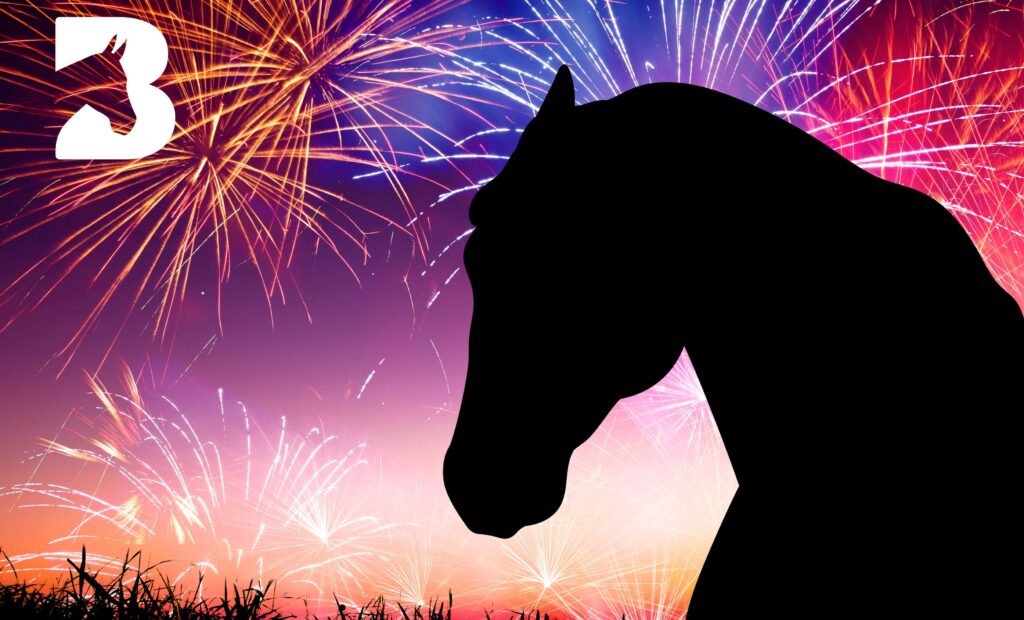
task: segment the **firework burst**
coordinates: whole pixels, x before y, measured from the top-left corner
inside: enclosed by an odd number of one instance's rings
[[[245,575],[311,585],[330,600],[331,592],[357,603],[374,588],[373,580],[361,581],[379,568],[387,533],[392,526],[376,516],[368,502],[376,485],[364,444],[338,451],[339,438],[315,427],[305,434],[291,434],[283,417],[275,441],[265,437],[243,404],[225,405],[221,392],[218,415],[187,416],[172,400],[160,397],[155,408],[147,404],[130,372],[125,371],[120,392],[110,392],[96,380],[89,379],[99,408],[93,413],[83,412],[74,431],[81,442],[44,441],[44,450],[32,458],[40,472],[46,461],[61,460],[79,463],[83,468],[78,485],[30,481],[0,491],[0,495],[17,498],[20,508],[66,511],[78,517],[70,531],[48,542],[56,547],[86,543],[95,552],[145,545],[172,546],[171,558],[185,565],[175,580],[195,584],[200,572]],[[48,551],[18,559],[23,564],[46,570],[45,562],[60,552]]]
[[[943,203],[964,224],[999,283],[1020,300],[1024,299],[1024,280],[1019,268],[1019,252],[1024,246],[1021,163],[1024,158],[1024,100],[1018,85],[1024,72],[1024,38],[1019,34],[1024,12],[1023,6],[988,2],[949,2],[923,13],[911,3],[890,3],[874,18],[886,27],[858,35],[859,44],[837,49],[831,60],[814,76],[765,93],[764,101],[779,101],[777,113],[797,123],[850,160],[884,178],[918,188]],[[884,225],[885,213],[878,213],[880,225]]]
[[[211,276],[193,269],[197,255],[212,259],[219,320],[222,286],[241,263],[255,271],[270,312],[275,297],[285,302],[286,269],[303,234],[335,255],[359,279],[355,266],[368,258],[367,238],[375,228],[391,228],[409,237],[422,254],[428,243],[418,226],[405,226],[413,207],[401,181],[403,151],[395,143],[401,133],[434,155],[441,153],[435,142],[455,142],[408,110],[425,97],[469,114],[481,100],[429,87],[424,80],[447,71],[443,65],[417,69],[417,58],[451,48],[442,42],[464,35],[468,27],[428,27],[424,24],[457,3],[443,2],[417,9],[411,2],[343,3],[321,0],[242,4],[232,0],[152,1],[117,4],[49,3],[1,4],[0,11],[23,32],[3,42],[10,53],[3,79],[19,97],[4,109],[19,125],[3,132],[9,145],[3,151],[23,182],[8,187],[0,197],[25,203],[0,221],[3,245],[51,243],[49,253],[37,253],[0,288],[1,330],[72,283],[90,292],[91,306],[55,357],[61,373],[109,308],[117,307],[122,319],[106,326],[113,335],[100,366],[137,309],[149,315],[144,330],[162,346],[172,343],[191,279]],[[53,141],[57,129],[85,102],[95,106],[122,128],[132,125],[130,106],[110,95],[124,88],[114,57],[67,68],[53,81],[52,24],[55,16],[89,15],[101,11],[153,22],[169,41],[170,59],[166,75],[157,83],[177,105],[177,126],[169,145],[154,155],[137,161],[54,162]],[[393,220],[384,209],[366,207],[340,192],[311,182],[311,163],[318,161],[381,170],[406,216]],[[38,187],[26,198],[25,182],[38,181]]]

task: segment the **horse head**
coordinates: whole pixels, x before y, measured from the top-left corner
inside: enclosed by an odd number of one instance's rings
[[[683,339],[679,304],[674,303],[658,269],[646,268],[660,263],[674,248],[655,221],[642,224],[643,198],[632,190],[644,163],[628,152],[629,132],[601,124],[611,100],[575,106],[573,79],[564,65],[501,173],[479,190],[470,207],[470,218],[475,227],[465,247],[464,261],[474,294],[466,386],[454,434],[444,462],[444,479],[449,498],[467,526],[475,532],[505,537],[551,516],[562,503],[571,453],[593,433],[619,399],[647,389],[667,373],[681,354]]]

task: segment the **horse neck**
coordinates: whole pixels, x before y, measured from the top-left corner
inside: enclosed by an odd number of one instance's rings
[[[763,209],[764,203],[735,191],[736,198],[723,198],[728,207],[703,215],[697,224],[707,234],[695,233],[692,243],[695,253],[686,255],[675,267],[678,273],[694,273],[692,265],[697,265],[693,320],[686,337],[686,349],[712,410],[740,483],[778,474],[761,461],[756,463],[751,455],[764,453],[756,444],[784,440],[787,433],[798,432],[796,423],[819,404],[805,394],[806,382],[819,383],[826,380],[817,350],[822,343],[807,330],[824,319],[813,315],[812,307],[799,303],[816,284],[817,277],[808,277],[809,263],[817,256],[797,234],[791,239],[777,239],[775,231],[801,230],[795,219],[808,216],[796,208],[784,214]],[[821,295],[834,294],[821,285]]]

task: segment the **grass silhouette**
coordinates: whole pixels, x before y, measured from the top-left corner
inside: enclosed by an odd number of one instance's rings
[[[174,585],[159,570],[160,563],[142,567],[141,552],[127,553],[118,571],[112,576],[102,576],[100,570],[91,570],[87,564],[86,550],[83,545],[80,561],[68,559],[68,575],[55,583],[43,585],[27,582],[19,576],[13,563],[1,547],[0,551],[14,578],[13,583],[0,583],[0,618],[63,620],[149,620],[163,619],[184,620],[284,620],[290,618],[304,618],[310,620],[451,620],[453,598],[450,590],[446,599],[432,599],[429,606],[406,607],[396,602],[397,613],[390,609],[382,595],[358,609],[349,608],[334,597],[337,613],[325,616],[311,613],[304,599],[278,594],[275,582],[271,580],[262,587],[251,582],[245,587],[224,582],[223,591],[214,597],[200,596],[203,575],[191,593]],[[538,611],[524,611],[511,614],[510,620],[555,620]],[[493,611],[483,610],[483,620],[499,620]],[[287,605],[290,610],[301,606],[307,611],[302,615],[283,609]]]

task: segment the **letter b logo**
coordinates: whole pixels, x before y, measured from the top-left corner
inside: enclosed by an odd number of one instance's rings
[[[165,70],[168,58],[168,47],[163,35],[152,25],[137,19],[118,17],[60,17],[56,19],[55,67],[57,71],[89,57],[103,52],[116,35],[116,47],[127,46],[120,62],[125,74],[127,95],[136,117],[135,125],[126,136],[114,132],[107,117],[87,104],[68,120],[59,133],[56,144],[56,158],[61,159],[118,160],[142,158],[158,151],[171,139],[175,124],[174,106],[168,96],[152,84]]]

